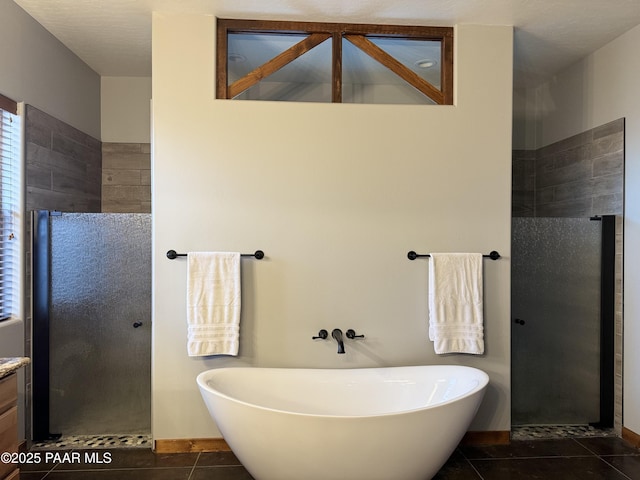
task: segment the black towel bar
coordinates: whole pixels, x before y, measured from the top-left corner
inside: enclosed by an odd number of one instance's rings
[[[408,259],[413,260],[420,257],[430,257],[430,255],[428,254],[418,254],[414,251],[409,251],[407,255]],[[489,258],[493,260],[496,260],[502,257],[500,255],[497,251],[492,251],[487,255],[483,255],[484,258]]]
[[[242,257],[254,257],[259,260],[263,258],[264,258],[264,252],[261,250],[257,250],[252,254],[241,254]],[[166,254],[167,258],[172,259],[172,260],[178,257],[185,257],[188,255],[186,254],[178,253],[174,250],[169,250]]]

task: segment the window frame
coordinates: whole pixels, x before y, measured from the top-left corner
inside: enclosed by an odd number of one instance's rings
[[[0,114],[3,118],[7,112],[11,116],[12,130],[6,135],[2,133],[0,141],[9,141],[8,155],[0,150],[0,180],[3,184],[0,188],[0,209],[3,213],[0,217],[0,275],[0,322],[22,318],[22,249],[23,219],[22,156],[22,121],[17,102],[0,94]],[[5,198],[11,199],[8,208],[4,203]],[[7,196],[3,191],[6,187],[8,191]],[[0,123],[4,124],[4,119],[0,117]]]
[[[216,99],[232,99],[260,81],[326,40],[332,38],[332,103],[342,103],[342,38],[346,39],[398,75],[415,88],[439,105],[453,105],[453,51],[454,27],[441,27],[305,22],[223,19],[217,18],[216,70]],[[308,35],[305,39],[265,63],[232,84],[228,86],[228,35],[236,33],[287,34],[304,34]],[[367,37],[428,40],[441,42],[441,89],[437,89],[406,66],[371,42]]]

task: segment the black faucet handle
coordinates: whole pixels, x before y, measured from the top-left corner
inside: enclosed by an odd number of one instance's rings
[[[328,337],[328,331],[324,329],[322,329],[318,332],[318,336],[313,336],[312,339],[327,339]]]
[[[355,330],[351,329],[348,329],[346,332],[346,337],[350,339],[359,338],[363,338],[366,336],[362,335],[356,335],[356,334]]]

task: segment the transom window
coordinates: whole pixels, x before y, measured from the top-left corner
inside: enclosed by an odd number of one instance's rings
[[[339,103],[397,103],[453,105],[453,27],[400,26],[217,19],[217,76],[216,97],[221,99],[334,102]]]

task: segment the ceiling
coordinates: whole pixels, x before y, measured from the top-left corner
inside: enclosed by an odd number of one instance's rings
[[[640,0],[635,0],[336,0],[13,0],[101,76],[151,76],[151,11],[214,14],[218,17],[334,22],[444,26],[468,24],[514,25],[514,82],[519,86],[533,86],[589,54],[640,23]],[[488,56],[492,52],[477,52]]]

